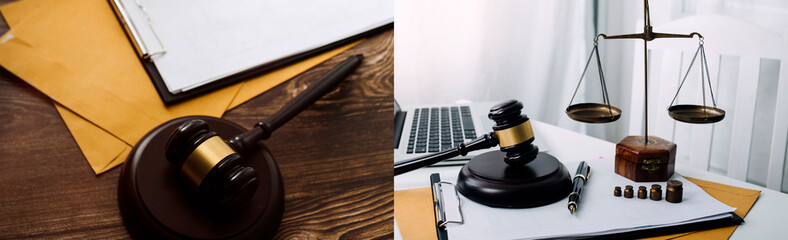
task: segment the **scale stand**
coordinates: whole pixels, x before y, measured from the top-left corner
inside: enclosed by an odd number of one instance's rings
[[[644,0],[644,29],[642,33],[615,35],[598,34],[594,39],[594,46],[569,106],[566,110],[568,116],[577,121],[589,123],[607,123],[619,119],[622,110],[610,105],[597,47],[599,38],[608,39],[643,39],[644,46],[644,136],[628,136],[616,145],[616,157],[615,172],[636,182],[651,181],[665,181],[673,175],[676,151],[676,144],[660,138],[648,135],[648,42],[658,38],[692,38],[697,35],[700,41],[699,46],[687,71],[688,74],[699,52],[701,53],[701,77],[703,100],[703,105],[673,105],[676,98],[675,96],[668,110],[671,117],[679,121],[696,124],[719,122],[724,118],[725,111],[716,107],[703,46],[703,36],[696,32],[688,34],[657,33],[651,29],[648,0]],[[604,103],[583,103],[571,105],[594,54],[597,54],[596,60],[599,71]],[[708,80],[713,106],[706,106],[705,95],[705,85],[704,78]],[[676,97],[687,78],[686,74],[676,93]]]

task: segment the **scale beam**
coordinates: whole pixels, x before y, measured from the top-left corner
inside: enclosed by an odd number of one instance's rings
[[[603,33],[598,34],[594,39],[596,43],[600,37],[604,39],[641,39],[646,41],[650,41],[659,38],[692,38],[698,36],[701,40],[703,37],[700,33],[694,32],[687,34],[660,33],[651,31],[644,33],[627,34],[615,35],[609,36]]]
[[[692,37],[697,36],[701,39],[703,39],[703,37],[700,33],[694,32],[693,32],[689,34],[680,34],[664,33],[660,33],[654,32],[654,38],[694,38]]]

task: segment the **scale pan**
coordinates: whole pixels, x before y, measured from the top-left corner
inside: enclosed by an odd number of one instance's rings
[[[576,104],[569,106],[566,110],[567,115],[574,120],[582,122],[591,123],[607,123],[615,121],[619,119],[621,115],[621,110],[616,107],[598,103],[582,103],[580,104]]]
[[[694,105],[675,105],[668,108],[669,115],[674,119],[682,122],[691,123],[701,124],[706,123],[713,123],[721,121],[725,115],[725,111],[721,109],[713,107],[708,106]]]

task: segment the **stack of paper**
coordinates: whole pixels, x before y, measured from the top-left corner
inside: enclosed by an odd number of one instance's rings
[[[314,57],[270,73],[170,107],[164,106],[113,12],[108,2],[104,0],[69,1],[39,0],[27,0],[5,5],[0,8],[11,30],[0,38],[0,65],[53,99],[64,121],[96,174],[102,173],[125,161],[133,145],[150,130],[168,120],[187,115],[203,115],[219,117],[226,111],[320,63],[345,50],[356,43]]]

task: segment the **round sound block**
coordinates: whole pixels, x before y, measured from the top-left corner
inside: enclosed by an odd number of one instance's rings
[[[544,153],[539,153],[533,161],[521,166],[510,166],[504,162],[505,153],[498,151],[492,151],[475,156],[463,167],[458,176],[457,185],[458,191],[468,198],[476,202],[493,207],[514,208],[526,208],[542,206],[553,203],[566,197],[570,193],[572,185],[569,173],[564,165],[551,155]]]
[[[246,165],[255,168],[259,175],[259,183],[258,188],[249,203],[238,211],[232,212],[217,211],[198,200],[196,192],[179,175],[179,170],[165,159],[165,147],[171,133],[185,120],[200,119],[206,121],[211,131],[215,132],[225,140],[246,131],[243,127],[222,119],[204,116],[192,116],[171,120],[154,129],[139,141],[130,154],[124,165],[120,176],[118,190],[118,200],[121,213],[128,231],[134,237],[146,239],[270,239],[275,235],[281,221],[283,210],[284,194],[280,172],[269,150],[261,142],[257,149],[244,156],[247,161]]]

